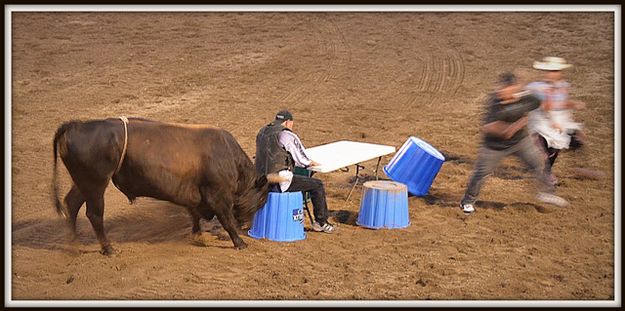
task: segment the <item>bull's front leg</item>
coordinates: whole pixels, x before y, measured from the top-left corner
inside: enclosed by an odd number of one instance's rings
[[[216,215],[219,221],[224,228],[228,233],[230,237],[233,242],[236,249],[243,249],[247,247],[247,244],[239,237],[237,228],[236,226],[237,222],[232,212],[233,204],[231,203],[228,205],[222,204],[217,208],[215,208]]]

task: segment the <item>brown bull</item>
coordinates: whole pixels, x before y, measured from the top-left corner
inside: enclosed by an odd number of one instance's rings
[[[270,182],[279,181],[276,176],[257,176],[253,164],[232,135],[225,130],[204,126],[171,124],[135,118],[112,118],[107,120],[71,121],[63,124],[58,128],[54,137],[54,157],[53,190],[57,212],[65,217],[74,241],[76,237],[76,217],[84,202],[87,206],[87,215],[101,245],[103,254],[110,254],[113,250],[105,235],[103,222],[104,204],[104,193],[110,180],[127,196],[131,203],[138,197],[151,197],[187,207],[193,221],[192,234],[200,235],[200,218],[211,219],[216,216],[233,241],[235,248],[241,249],[247,246],[238,234],[236,229],[250,221],[254,214],[266,201]],[[57,178],[57,150],[73,181],[71,189],[64,198],[65,206],[60,202]]]

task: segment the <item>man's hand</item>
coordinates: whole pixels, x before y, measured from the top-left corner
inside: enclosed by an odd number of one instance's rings
[[[552,128],[553,128],[560,133],[564,132],[563,131],[562,127],[557,123],[554,122],[551,124]]]
[[[576,100],[570,100],[569,102],[569,106],[577,110],[582,110],[586,108],[586,104],[584,102]]]
[[[504,131],[503,135],[505,139],[509,139],[520,130],[527,125],[528,121],[528,117],[527,116],[523,116],[523,117],[514,122]]]
[[[487,124],[482,127],[482,131],[489,134],[501,137],[505,139],[509,139],[516,133],[521,129],[527,125],[528,120],[528,116],[524,116],[513,123],[509,123],[502,121],[495,121]]]
[[[528,123],[528,116],[526,115],[524,116],[513,123],[516,127],[516,131],[515,132],[526,126]]]
[[[311,160],[311,162],[310,167],[314,167],[321,166],[321,164],[313,160]]]

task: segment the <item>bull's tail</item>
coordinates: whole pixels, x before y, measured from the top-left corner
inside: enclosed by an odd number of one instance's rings
[[[57,213],[64,218],[68,218],[67,212],[65,208],[61,202],[59,198],[58,173],[57,163],[58,145],[60,137],[68,130],[71,124],[72,123],[65,123],[58,128],[54,136],[53,143],[53,169],[52,188],[54,199],[55,208]]]
[[[273,184],[288,181],[288,178],[286,177],[281,176],[277,173],[272,173],[267,175],[266,174],[267,182],[271,184]]]

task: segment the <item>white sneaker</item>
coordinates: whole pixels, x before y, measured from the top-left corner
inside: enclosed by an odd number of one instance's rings
[[[472,213],[476,211],[475,210],[474,205],[469,203],[470,204],[462,204],[461,202],[460,207],[463,211],[465,215],[473,214]]]
[[[318,232],[332,233],[335,231],[335,227],[327,222],[323,225],[320,225],[320,223],[316,221],[315,221],[312,226],[312,230]]]
[[[536,199],[542,202],[558,206],[559,207],[567,207],[569,204],[567,200],[563,198],[553,194],[543,192],[539,192],[536,197]]]

